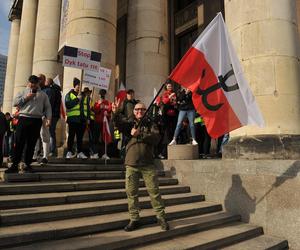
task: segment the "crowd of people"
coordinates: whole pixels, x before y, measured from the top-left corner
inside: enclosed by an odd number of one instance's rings
[[[61,115],[62,96],[60,87],[50,79],[41,74],[37,76],[33,75],[29,77],[27,87],[16,96],[13,103],[16,111],[12,114],[0,112],[0,122],[1,126],[0,133],[0,160],[1,166],[3,161],[3,155],[8,157],[8,160],[12,161],[12,166],[6,172],[17,172],[18,165],[22,158],[25,164],[25,170],[31,171],[31,162],[38,160],[42,163],[47,163],[49,157],[57,157],[56,127]],[[112,119],[112,106],[116,101],[112,102],[106,99],[106,90],[100,89],[99,96],[90,96],[95,94],[86,86],[81,92],[81,84],[79,78],[73,78],[73,87],[65,96],[64,101],[66,112],[66,122],[68,126],[67,147],[66,158],[97,159],[101,158],[120,157],[124,159],[126,154],[126,147],[132,136],[121,132]],[[162,159],[167,158],[167,146],[190,143],[198,146],[199,158],[210,158],[211,138],[207,132],[203,118],[195,110],[192,99],[192,94],[190,90],[177,86],[178,91],[174,91],[174,84],[170,82],[165,84],[164,89],[155,101],[146,119],[154,121],[158,127],[160,137],[158,146],[154,149],[154,157]],[[133,89],[128,89],[126,93],[126,98],[120,102],[119,111],[127,121],[135,120],[134,107],[140,101],[135,99]],[[222,145],[228,141],[228,134],[217,139],[217,156],[221,156]],[[84,148],[83,139],[85,132],[88,136],[88,144]]]
[[[164,90],[157,98],[147,112],[146,106],[140,101],[135,99],[133,89],[126,90],[126,99],[122,100],[117,98],[112,102],[106,99],[106,90],[100,88],[99,95],[95,99],[92,92],[87,86],[81,92],[81,81],[77,78],[73,78],[73,88],[65,95],[64,104],[66,111],[66,122],[68,126],[67,147],[66,158],[95,159],[102,158],[107,160],[111,157],[123,157],[126,170],[126,190],[130,220],[124,231],[131,231],[137,229],[140,225],[138,197],[139,179],[142,175],[151,199],[152,206],[156,212],[157,220],[163,230],[168,230],[169,226],[166,219],[164,202],[160,194],[157,174],[154,164],[154,158],[167,158],[167,147],[180,143],[181,144],[190,143],[198,146],[200,158],[206,158],[210,153],[211,139],[208,134],[202,116],[195,111],[192,99],[192,94],[190,90],[178,87],[178,91],[174,90],[172,82],[167,83]],[[26,88],[17,94],[13,101],[15,109],[14,114],[0,112],[0,163],[3,164],[3,153],[12,163],[5,173],[18,173],[19,164],[22,159],[26,167],[22,167],[24,172],[32,172],[31,163],[36,160],[42,154],[40,162],[44,164],[48,162],[48,157],[57,157],[56,132],[56,126],[61,114],[62,102],[61,88],[50,79],[41,74],[37,76],[30,76]],[[217,152],[221,153],[222,146],[228,139],[229,134],[218,138]],[[88,136],[87,148],[83,144],[83,137],[86,132]]]

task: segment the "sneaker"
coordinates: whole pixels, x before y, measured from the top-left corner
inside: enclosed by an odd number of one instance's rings
[[[192,141],[192,145],[198,145],[197,141],[194,139]]]
[[[107,160],[109,160],[111,158],[105,154],[103,154],[101,158]]]
[[[10,167],[6,170],[3,172],[7,174],[10,173],[18,173],[18,167],[16,166],[12,166]]]
[[[175,139],[173,139],[168,145],[170,146],[175,145],[177,144]]]
[[[83,159],[87,159],[88,158],[83,152],[79,152],[81,153],[77,154],[77,158]]]
[[[73,152],[68,151],[66,155],[66,159],[69,159],[77,157],[76,156],[76,154],[71,153]]]
[[[42,164],[47,164],[48,163],[48,159],[46,158],[42,158],[41,163]]]
[[[99,157],[98,153],[94,154],[93,154],[89,157],[92,159],[99,159]]]
[[[168,222],[164,219],[158,219],[158,223],[161,227],[161,229],[165,231],[169,230],[169,226]]]
[[[127,233],[128,232],[135,230],[141,226],[139,222],[140,221],[130,221],[128,225],[127,226],[126,225],[124,229]]]
[[[158,157],[160,159],[165,159],[165,157],[161,154],[159,154]]]

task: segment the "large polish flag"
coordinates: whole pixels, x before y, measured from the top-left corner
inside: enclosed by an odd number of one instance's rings
[[[217,15],[200,35],[171,73],[169,78],[181,85],[189,89],[193,92],[193,102],[196,110],[203,117],[208,132],[212,138],[216,138],[242,126],[253,124],[263,127],[264,121],[261,113],[255,101],[255,99],[243,74],[241,65],[235,52],[221,13]]]

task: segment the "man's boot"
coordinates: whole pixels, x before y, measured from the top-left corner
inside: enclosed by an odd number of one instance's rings
[[[141,226],[139,222],[140,221],[130,221],[128,225],[126,226],[125,226],[124,230],[128,232],[132,231],[136,229]]]
[[[161,227],[161,229],[165,231],[169,230],[169,225],[167,221],[163,218],[159,218],[161,219],[158,219],[158,223]]]

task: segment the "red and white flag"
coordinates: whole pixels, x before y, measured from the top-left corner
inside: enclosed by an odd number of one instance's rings
[[[117,99],[121,100],[120,101],[121,104],[126,98],[126,90],[123,83],[121,82],[117,95],[116,94]]]
[[[104,115],[103,122],[103,142],[104,140],[105,144],[108,144],[112,142],[112,138],[109,126],[108,120],[106,116],[107,115]]]
[[[189,89],[193,92],[193,102],[196,110],[204,119],[208,132],[212,138],[217,138],[222,135],[240,127],[251,124],[255,124],[261,127],[264,127],[264,120],[253,95],[243,74],[241,65],[235,52],[226,27],[221,12],[217,15],[201,34],[174,69],[168,78]]]

